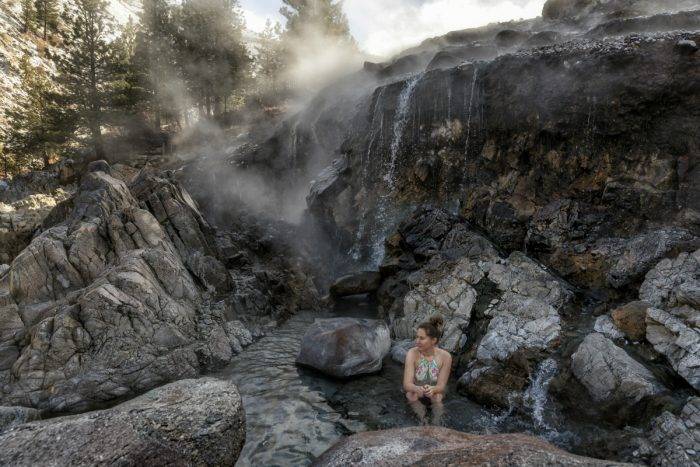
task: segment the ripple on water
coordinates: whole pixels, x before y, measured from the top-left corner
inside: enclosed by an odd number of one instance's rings
[[[258,465],[273,466],[308,464],[348,431],[345,427],[341,415],[328,405],[322,393],[311,388],[301,380],[300,373],[304,371],[296,367],[295,360],[303,334],[316,316],[309,313],[299,313],[270,335],[258,340],[237,356],[220,376],[231,380],[237,385],[242,395],[246,416],[246,443],[237,462],[238,466]]]

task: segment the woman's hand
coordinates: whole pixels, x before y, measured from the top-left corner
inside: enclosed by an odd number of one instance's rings
[[[444,390],[438,386],[426,386],[425,392],[424,392],[426,396],[433,396],[439,394],[443,394]]]

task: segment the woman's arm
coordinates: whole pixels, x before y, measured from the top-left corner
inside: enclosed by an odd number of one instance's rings
[[[423,395],[423,389],[417,386],[413,383],[414,379],[415,367],[415,353],[414,349],[410,349],[406,354],[404,371],[403,382],[403,387],[405,391],[410,392],[416,392],[420,394],[418,395]]]
[[[451,370],[452,360],[451,354],[445,350],[443,358],[443,363],[439,373],[437,384],[432,388],[431,393],[436,394],[444,394]]]

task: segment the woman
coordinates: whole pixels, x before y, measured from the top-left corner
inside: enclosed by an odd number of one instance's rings
[[[444,323],[440,316],[434,316],[427,322],[421,323],[416,330],[415,346],[408,351],[406,356],[403,382],[403,386],[410,406],[415,412],[422,423],[426,424],[426,407],[421,400],[429,400],[431,404],[433,424],[439,424],[443,413],[443,406],[442,402],[451,368],[452,360],[450,353],[437,347]]]

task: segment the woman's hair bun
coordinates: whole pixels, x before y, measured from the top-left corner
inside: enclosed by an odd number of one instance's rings
[[[444,325],[444,319],[439,315],[434,315],[436,316],[432,316],[429,320],[429,323],[435,327],[439,334],[442,334],[443,329]]]

